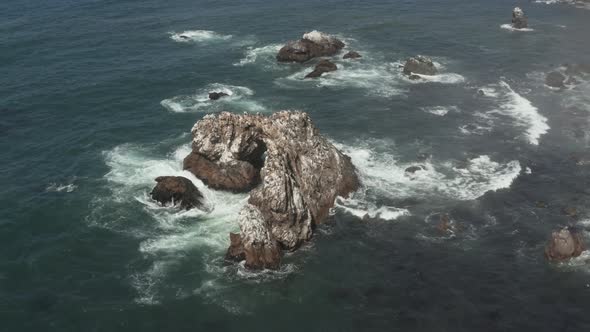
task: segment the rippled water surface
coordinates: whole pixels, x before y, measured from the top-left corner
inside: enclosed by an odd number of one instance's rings
[[[566,89],[558,92],[544,85],[545,74],[565,64],[589,62],[590,10],[554,1],[461,0],[435,1],[204,1],[58,0],[50,1],[6,1],[0,4],[0,181],[0,331],[450,331],[590,331],[590,252],[563,264],[548,264],[542,252],[551,230],[572,224],[590,232],[588,179],[590,174],[590,80],[582,74]],[[210,190],[182,167],[182,159],[190,152],[190,127],[205,114],[224,111],[271,113],[282,108],[308,111],[320,131],[353,159],[364,186],[349,199],[339,199],[329,220],[318,228],[313,240],[295,253],[287,254],[280,270],[256,273],[223,262],[229,232],[239,229],[235,217],[248,196]],[[277,64],[274,56],[283,43],[315,29],[336,35],[364,57],[356,61],[333,58],[339,69],[316,80],[302,80],[314,64]],[[181,212],[156,205],[148,196],[157,175],[182,175],[192,180],[204,193],[209,210]],[[441,74],[411,82],[400,73],[405,59],[419,53],[433,58]],[[529,17],[529,31],[507,29],[513,6],[520,5]],[[213,103],[207,99],[208,91],[222,91],[231,95]],[[562,213],[567,206],[578,209],[575,218]],[[409,175],[404,169],[418,164],[423,169]],[[451,227],[442,229],[439,222],[447,216]]]

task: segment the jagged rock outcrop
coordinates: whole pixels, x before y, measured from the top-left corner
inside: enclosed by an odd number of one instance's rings
[[[578,231],[570,227],[566,227],[558,231],[552,232],[551,238],[545,249],[545,256],[548,260],[557,261],[563,261],[580,255],[584,250],[584,244],[581,235]]]
[[[202,208],[203,204],[202,202],[203,196],[201,193],[189,179],[178,176],[163,176],[155,178],[157,184],[153,189],[150,194],[151,197],[163,205],[177,205],[184,209],[198,208]]]
[[[565,87],[566,76],[559,72],[555,71],[554,71],[547,74],[545,80],[545,84],[550,87],[557,88],[561,88]]]
[[[302,63],[316,57],[327,56],[332,56],[339,52],[345,45],[342,41],[332,36],[314,30],[314,31],[304,34],[302,39],[288,42],[285,46],[280,49],[276,57],[279,62],[297,62]]]
[[[229,96],[229,94],[222,92],[209,92],[208,96],[210,100],[217,100],[221,98],[222,97]]]
[[[419,55],[408,59],[407,60],[403,68],[403,74],[410,76],[417,74],[424,75],[437,75],[438,71],[432,60],[430,58],[423,56]]]
[[[264,268],[276,268],[280,261],[280,250],[294,250],[311,237],[314,227],[326,218],[337,196],[346,196],[359,187],[359,181],[349,157],[341,153],[328,140],[321,136],[305,112],[280,111],[270,116],[254,114],[235,114],[224,112],[217,115],[208,115],[196,123],[192,131],[193,135],[192,152],[185,160],[185,167],[206,183],[215,183],[217,189],[238,190],[247,190],[254,186],[247,204],[239,214],[240,236],[247,267],[255,269]],[[253,170],[257,173],[254,182],[249,174],[245,177],[239,172],[235,172],[236,167]],[[239,247],[238,240],[234,237],[229,251]],[[232,176],[232,181],[222,180],[228,174]],[[237,256],[229,253],[226,257]],[[195,165],[194,160],[200,160]]]
[[[362,57],[358,52],[354,51],[351,51],[347,53],[343,56],[343,59],[357,59]]]
[[[328,60],[321,60],[315,67],[313,71],[306,75],[305,78],[315,78],[319,77],[324,73],[334,71],[338,70],[337,69],[337,65]]]
[[[512,15],[512,27],[516,29],[520,29],[527,28],[528,26],[528,22],[522,9],[516,6],[513,10]]]

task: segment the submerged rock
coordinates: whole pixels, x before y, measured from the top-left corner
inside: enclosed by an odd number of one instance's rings
[[[314,31],[304,34],[302,39],[295,41],[288,42],[285,46],[280,49],[276,57],[279,62],[305,62],[316,57],[327,56],[331,56],[339,52],[345,45],[342,41],[334,37],[314,30]]]
[[[346,196],[358,188],[359,181],[349,157],[337,150],[328,140],[321,136],[306,113],[282,111],[269,116],[254,114],[235,114],[224,112],[217,115],[208,115],[196,123],[192,131],[193,136],[192,151],[185,159],[185,167],[209,185],[213,183],[217,189],[245,191],[255,187],[250,193],[248,203],[239,214],[240,240],[244,248],[246,266],[253,269],[277,268],[280,262],[281,249],[294,250],[311,238],[313,229],[326,218],[337,196]],[[233,240],[229,252],[237,247],[237,240]],[[237,169],[249,171],[244,173],[235,171]]]
[[[155,179],[157,184],[153,189],[150,194],[151,197],[163,205],[172,204],[178,204],[182,209],[201,208],[203,197],[200,192],[190,180],[186,178],[178,176],[162,176]]]
[[[520,29],[527,28],[528,26],[527,18],[526,18],[522,9],[518,7],[514,7],[512,14],[512,27],[516,29]]]
[[[548,260],[559,261],[567,260],[568,259],[579,256],[584,250],[584,244],[581,235],[574,229],[569,226],[558,231],[553,232],[550,240],[545,249],[545,256]]]
[[[315,66],[314,70],[305,76],[305,78],[315,78],[320,77],[323,73],[327,72],[336,71],[337,69],[337,65],[328,60],[322,60]]]
[[[358,52],[354,51],[351,51],[347,53],[343,56],[343,59],[357,59],[362,57]]]
[[[221,98],[222,97],[229,96],[229,94],[222,92],[210,92],[208,96],[210,100],[217,100]]]
[[[562,88],[565,86],[566,76],[559,72],[555,71],[554,71],[552,72],[551,72],[546,75],[545,84],[548,86],[556,88]]]
[[[415,165],[413,166],[407,167],[405,170],[406,173],[413,174],[418,171],[425,170],[425,167],[422,165]]]
[[[405,75],[412,76],[416,74],[425,75],[437,75],[438,71],[433,62],[430,58],[424,56],[418,55],[418,56],[410,58],[407,60],[403,68],[403,72]]]

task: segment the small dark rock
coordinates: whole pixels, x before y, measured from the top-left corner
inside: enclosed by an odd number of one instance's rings
[[[418,171],[425,170],[425,167],[422,165],[414,165],[416,166],[411,166],[405,169],[405,172],[408,173],[412,174]]]
[[[413,74],[428,75],[434,75],[438,72],[433,62],[430,58],[424,56],[418,55],[418,56],[410,58],[407,60],[404,66],[403,71],[404,74],[410,76]]]
[[[305,76],[305,78],[315,78],[320,77],[323,73],[328,72],[335,71],[337,70],[337,66],[333,63],[328,60],[322,60],[316,65],[314,70],[310,73]]]
[[[566,207],[562,209],[562,212],[566,215],[570,217],[576,217],[578,213],[577,214],[577,209],[574,207]]]
[[[566,80],[566,76],[559,72],[554,71],[547,74],[545,80],[545,84],[548,86],[556,88],[562,88],[565,86],[564,83]]]
[[[363,57],[359,54],[360,53],[353,51],[351,51],[347,53],[343,56],[343,59],[355,59]]]
[[[416,74],[410,74],[408,78],[412,80],[417,80],[421,79],[421,76]]]
[[[173,204],[179,204],[181,208],[188,210],[195,207],[201,209],[203,196],[190,180],[183,177],[175,176],[162,176],[155,179],[157,184],[153,189],[150,194],[153,199],[164,205],[172,203]]]
[[[542,201],[538,201],[535,203],[536,207],[541,208],[547,208],[548,206],[548,204],[546,202]]]
[[[210,92],[209,95],[209,99],[212,100],[217,100],[223,97],[228,96],[229,96],[229,94],[222,92]]]
[[[485,94],[484,90],[480,89],[477,91],[477,94],[481,96],[485,96]]]

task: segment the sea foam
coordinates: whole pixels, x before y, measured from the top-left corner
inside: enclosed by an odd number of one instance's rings
[[[167,99],[161,101],[161,105],[169,111],[178,113],[189,112],[213,112],[223,110],[230,110],[252,112],[262,112],[266,110],[265,106],[250,98],[254,95],[254,91],[246,87],[214,83],[198,90],[193,95],[182,95]],[[209,99],[208,92],[222,92],[229,95],[214,101]]]
[[[170,34],[170,38],[175,41],[184,43],[191,42],[201,42],[220,41],[232,39],[232,35],[226,35],[220,34],[216,32],[208,30],[188,30],[180,33],[172,32]]]

